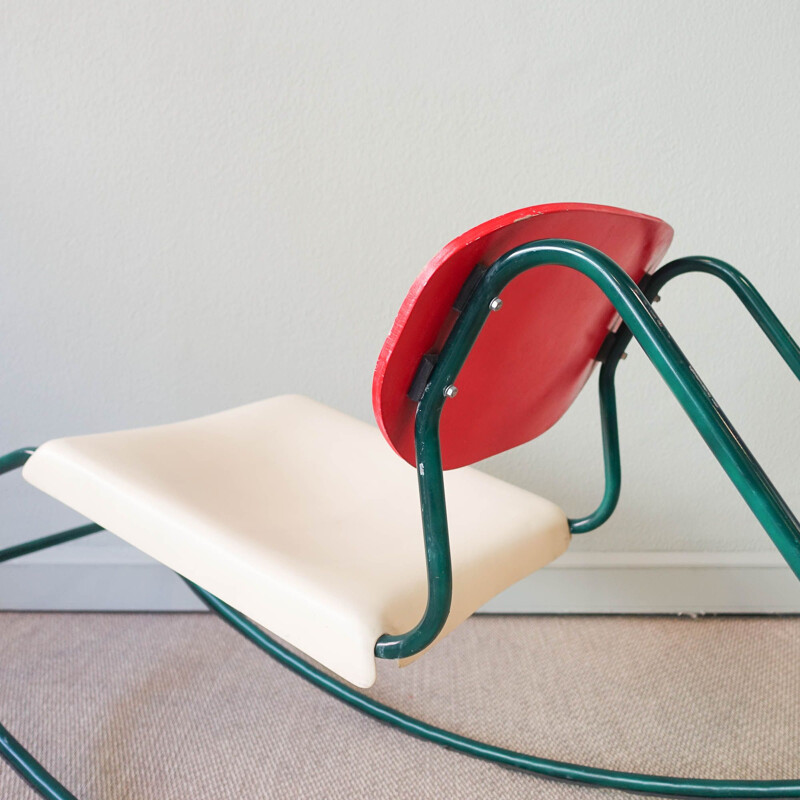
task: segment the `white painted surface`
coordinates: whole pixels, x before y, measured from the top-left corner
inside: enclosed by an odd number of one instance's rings
[[[68,4],[0,2],[0,346],[3,376],[0,446],[9,449],[61,436],[171,421],[286,392],[302,392],[366,420],[371,417],[369,394],[372,366],[395,312],[416,272],[445,241],[487,217],[531,203],[573,199],[617,205],[661,216],[677,229],[671,254],[708,253],[728,259],[748,273],[797,337],[800,163],[797,159],[800,5],[787,2],[606,2],[439,4],[105,3],[79,1]],[[572,544],[574,554],[661,551],[766,554],[770,544],[644,357],[635,350],[619,371],[624,487],[619,511],[605,528]],[[791,505],[800,508],[800,388],[730,296],[705,277],[688,277],[666,290],[659,311]],[[552,499],[577,516],[593,506],[601,494],[602,476],[594,387],[589,387],[559,426],[535,443],[486,463],[485,469]],[[76,519],[11,476],[0,482],[3,544],[69,525]],[[100,536],[81,551],[126,558],[121,546]],[[87,606],[104,594],[95,578],[82,588]],[[96,565],[69,575],[98,575]]]

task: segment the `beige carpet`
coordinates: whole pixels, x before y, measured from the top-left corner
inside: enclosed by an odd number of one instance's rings
[[[630,795],[555,782],[495,766],[419,741],[351,710],[281,667],[211,615],[35,614],[0,613],[0,719],[82,800],[231,800],[263,798],[315,798],[337,800],[400,798],[622,798]],[[384,663],[374,694],[385,702],[440,725],[508,747],[611,768],[711,777],[800,778],[800,618],[476,617],[422,659],[402,670]],[[0,799],[28,800],[36,796],[0,761]]]

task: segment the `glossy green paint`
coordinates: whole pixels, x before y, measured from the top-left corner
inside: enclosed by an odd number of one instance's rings
[[[94,533],[102,531],[102,527],[94,523],[89,523],[84,525],[53,534],[0,550],[0,563],[7,561],[60,544],[75,540]],[[0,457],[0,475],[22,467],[35,451],[36,447],[29,447],[16,450]]]
[[[5,727],[0,724],[0,756],[41,796],[49,800],[77,800],[76,796],[70,792],[37,761],[11,734]],[[0,550],[0,563],[102,530],[101,526],[89,524],[77,528],[43,537],[32,541]],[[36,448],[23,448],[0,457],[0,474],[22,467]]]
[[[0,563],[60,544],[79,539],[91,534],[104,530],[100,525],[89,523],[84,525],[46,536],[4,549],[0,551]]]
[[[23,466],[37,448],[32,447],[28,447],[13,451],[0,457],[0,475],[19,468]]]
[[[639,286],[646,298],[652,303],[666,284],[675,277],[692,272],[702,272],[723,280],[735,293],[778,351],[798,379],[800,379],[800,348],[780,321],[749,280],[740,272],[725,262],[705,256],[692,256],[679,259],[663,266],[654,273],[644,277]],[[621,484],[621,465],[614,379],[617,366],[632,338],[631,330],[623,323],[614,334],[610,335],[609,345],[602,359],[599,380],[599,390],[605,473],[605,493],[600,505],[590,516],[569,521],[572,533],[581,533],[593,530],[609,519],[619,499]]]
[[[77,798],[51,775],[44,768],[10,733],[5,727],[0,724],[0,754],[13,769],[22,777],[25,782],[41,796],[49,800],[77,800]]]
[[[499,747],[451,732],[412,717],[383,704],[329,675],[281,645],[243,615],[216,597],[184,578],[190,589],[214,612],[258,647],[308,681],[357,709],[410,734],[463,753],[542,776],[603,787],[664,796],[722,798],[800,798],[800,781],[733,781],[678,778],[609,770],[538,757]],[[78,800],[75,796],[53,777],[4,727],[0,725],[0,754],[38,794],[47,800]],[[50,537],[43,537],[35,541],[41,543]]]
[[[405,714],[379,702],[317,668],[283,646],[233,608],[188,580],[184,579],[195,594],[226,622],[261,649],[311,683],[361,711],[399,728],[405,732],[467,754],[546,777],[636,792],[679,797],[736,798],[800,798],[800,781],[740,781],[708,780],[651,775],[603,769],[542,758],[495,746],[445,730]]]
[[[452,595],[452,571],[442,464],[438,427],[447,383],[439,387],[438,392],[434,387],[436,368],[418,406],[415,421],[415,443],[418,481],[425,548],[428,585],[428,602],[426,611],[420,622],[408,633],[397,636],[386,634],[380,637],[374,649],[378,658],[399,658],[420,652],[434,640],[445,624],[450,607]]]
[[[652,274],[647,276],[641,282],[642,291],[649,300],[653,301],[664,286],[671,280],[681,275],[695,272],[706,273],[723,281],[731,288],[790,368],[796,377],[800,380],[800,348],[769,306],[746,276],[725,261],[703,256],[691,256],[678,259],[665,265]],[[631,333],[627,330],[628,341]]]
[[[603,448],[605,479],[604,495],[597,509],[588,516],[569,520],[570,531],[574,534],[589,532],[597,528],[609,519],[617,505],[621,490],[621,460],[617,414],[615,381],[616,369],[627,345],[619,341],[617,336],[613,335],[610,349],[604,357],[599,376],[598,387]]]

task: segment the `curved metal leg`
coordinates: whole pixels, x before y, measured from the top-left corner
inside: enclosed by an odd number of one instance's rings
[[[308,681],[357,709],[413,735],[467,754],[550,778],[568,780],[602,787],[680,797],[739,798],[800,798],[800,779],[792,781],[735,781],[677,778],[610,770],[547,759],[502,748],[445,730],[386,706],[327,674],[281,645],[236,610],[195,584],[183,578],[192,591],[214,612],[258,647]],[[78,800],[52,775],[0,724],[0,754],[31,787],[47,800]],[[97,525],[90,524],[62,533],[44,537],[0,552],[0,562],[10,560],[12,551],[17,555],[36,551],[101,530]]]
[[[35,759],[11,733],[0,723],[0,756],[37,792],[47,800],[77,800],[76,796],[70,792]],[[0,563],[101,531],[102,527],[93,523],[89,523],[69,530],[39,538],[25,543],[0,550]],[[32,447],[18,449],[0,457],[0,475],[22,467],[36,449]]]
[[[0,724],[0,754],[22,778],[30,786],[43,797],[49,800],[79,800],[50,774],[44,768],[10,733],[5,727]]]
[[[800,781],[734,781],[679,778],[609,770],[542,758],[502,748],[445,730],[386,706],[327,674],[281,645],[243,615],[216,597],[184,578],[188,586],[211,610],[262,650],[306,680],[359,710],[408,733],[467,754],[550,778],[568,780],[596,786],[678,797],[736,798],[800,798]]]

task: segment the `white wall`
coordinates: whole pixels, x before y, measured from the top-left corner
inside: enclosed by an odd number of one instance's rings
[[[617,205],[661,216],[677,230],[671,254],[708,253],[727,259],[747,272],[796,337],[800,337],[800,213],[799,4],[749,2],[370,3],[22,2],[0,3],[0,342],[3,382],[0,445],[6,450],[63,435],[170,421],[289,391],[304,393],[369,420],[373,360],[413,277],[444,242],[488,217],[532,203],[571,200]],[[706,553],[714,563],[768,560],[771,544],[642,354],[634,351],[618,372],[624,484],[619,511],[603,529],[574,543],[575,558],[634,552]],[[708,277],[686,277],[666,290],[659,311],[789,502],[800,508],[800,387],[735,301]],[[594,384],[557,427],[540,440],[485,464],[486,470],[557,500],[575,516],[594,507],[603,486]],[[2,544],[52,530],[76,518],[11,477],[1,482]],[[126,561],[123,546],[102,537],[47,555],[47,564]]]

